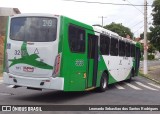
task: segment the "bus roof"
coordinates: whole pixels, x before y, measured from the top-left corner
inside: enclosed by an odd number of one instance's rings
[[[111,31],[99,26],[95,26],[95,24],[93,27],[95,30],[96,31],[103,34],[115,37],[115,38],[126,41],[127,42],[129,42],[135,44],[137,43],[134,41],[120,36],[116,33]]]
[[[32,16],[39,16],[52,17],[60,17],[60,15],[49,14],[45,13],[24,13],[20,14],[16,14],[11,16],[12,17],[19,17]]]

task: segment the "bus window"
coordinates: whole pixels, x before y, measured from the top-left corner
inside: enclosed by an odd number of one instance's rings
[[[95,50],[99,48],[97,46],[98,46],[98,36],[95,35],[92,35],[92,34],[88,34],[88,57],[89,59],[94,59],[96,55],[98,55],[98,52]],[[96,44],[97,43],[97,45]],[[97,41],[97,42],[96,42]]]
[[[110,41],[110,37],[105,35],[100,35],[100,50],[102,55],[109,55],[109,51]]]
[[[125,56],[125,42],[121,40],[119,40],[119,56]]]
[[[110,55],[114,56],[118,56],[118,39],[114,38],[111,38],[111,42],[110,45],[111,43],[110,50]]]
[[[10,37],[13,40],[22,41],[39,42],[47,42],[54,41],[56,40],[57,32],[57,20],[56,18],[46,17],[15,17],[17,18],[12,18],[11,20]]]
[[[126,42],[126,57],[130,57],[130,43]]]
[[[84,53],[85,51],[85,31],[82,29],[73,25],[69,25],[69,45],[71,52],[80,53]]]
[[[133,44],[131,44],[131,57],[135,57],[135,45]]]

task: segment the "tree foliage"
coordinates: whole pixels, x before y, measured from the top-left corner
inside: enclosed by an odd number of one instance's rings
[[[143,39],[144,39],[144,32],[140,34],[140,38]],[[150,39],[150,32],[147,32],[147,39]]]
[[[160,23],[160,0],[154,0],[153,5],[152,3],[153,10],[152,11],[153,21],[153,25],[159,25]]]
[[[156,50],[154,46],[151,44],[148,46],[148,52],[151,53],[155,53],[155,49]]]
[[[160,51],[160,0],[154,0],[152,7],[153,7],[153,14],[152,12],[153,20],[153,25],[154,26],[150,27],[150,31],[151,31],[149,39],[151,43],[151,45],[152,43],[154,47]]]
[[[151,42],[150,44],[149,42],[148,47],[148,52],[151,53],[155,53],[156,48],[155,47]],[[149,41],[150,42],[151,40],[151,32],[147,32],[147,38]],[[143,39],[144,39],[144,32],[140,34],[140,38]]]
[[[103,27],[105,28],[112,31],[113,32],[117,33],[118,34],[123,37],[127,37],[125,36],[128,35],[132,38],[133,38],[133,34],[129,28],[124,26],[123,25],[118,23],[118,24],[113,22],[110,24]]]
[[[153,45],[156,49],[160,51],[160,26],[155,26],[157,27],[151,27],[150,30],[151,31],[149,39],[151,44],[153,44]]]

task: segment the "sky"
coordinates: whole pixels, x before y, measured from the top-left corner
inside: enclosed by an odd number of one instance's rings
[[[59,0],[0,0],[0,7],[10,7],[17,8],[19,9],[21,13],[45,13],[63,15],[77,20],[90,25],[98,24],[102,25],[102,16],[104,17],[103,21],[104,19],[103,25],[107,25],[113,22],[118,23],[122,23],[123,26],[129,27],[134,34],[135,37],[139,37],[140,35],[144,30],[144,17],[143,13],[144,11],[144,7],[142,6],[134,6],[114,5],[102,4],[92,3],[94,4],[89,3],[75,2],[71,1]],[[144,0],[77,0],[79,1],[100,2],[106,3],[127,4],[133,4],[142,5],[144,4]],[[148,16],[147,14],[148,20],[148,29],[152,24],[152,15],[151,17],[152,7],[148,5]],[[154,0],[147,0],[148,4],[149,5],[153,5],[152,4]]]

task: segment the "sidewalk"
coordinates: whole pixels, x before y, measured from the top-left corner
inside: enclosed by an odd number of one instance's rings
[[[148,74],[146,75],[143,74],[143,70],[141,67],[140,71],[140,75],[152,80],[160,84],[160,65],[156,65],[158,66],[153,66],[148,68]]]
[[[3,79],[1,75],[0,78],[1,81]]]

